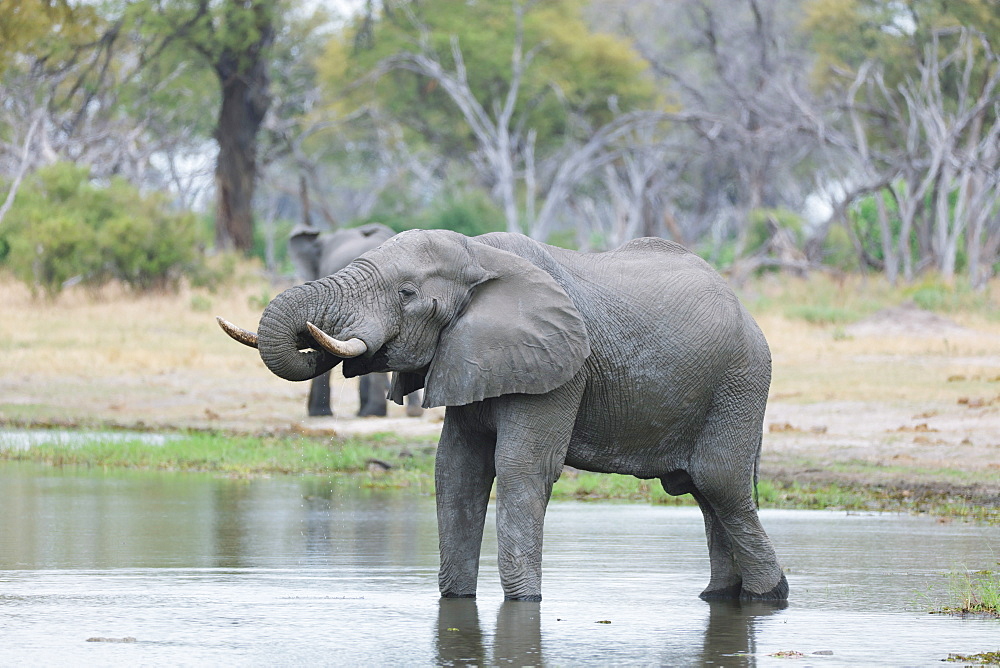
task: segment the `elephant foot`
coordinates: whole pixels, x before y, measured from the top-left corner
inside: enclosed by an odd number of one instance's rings
[[[387,413],[385,408],[377,409],[366,408],[362,408],[357,414],[358,417],[385,417]]]
[[[739,595],[740,601],[783,601],[788,599],[789,588],[786,577],[783,573],[778,584],[768,592],[760,593],[752,592],[744,589]]]
[[[742,595],[742,583],[738,582],[730,586],[714,589],[707,589],[701,593],[699,597],[703,600],[708,601],[714,601],[739,600]]]
[[[531,595],[516,597],[518,596],[505,596],[505,601],[533,602],[539,602],[542,600],[542,596],[540,595]]]
[[[307,414],[311,417],[329,417],[334,415],[333,411],[329,408],[315,408],[317,409],[310,408]]]
[[[468,594],[460,594],[442,593],[441,598],[444,599],[476,599],[476,593]]]

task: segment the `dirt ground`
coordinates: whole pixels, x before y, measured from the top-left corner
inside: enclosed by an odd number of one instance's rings
[[[35,301],[21,285],[0,277],[0,428],[59,425],[153,429],[208,428],[257,433],[286,431],[320,435],[346,435],[385,432],[432,437],[440,431],[443,409],[432,409],[420,418],[406,418],[402,407],[391,405],[389,418],[353,418],[357,409],[356,380],[333,380],[335,418],[308,418],[304,412],[308,384],[284,382],[268,373],[255,351],[232,342],[216,327],[216,314],[253,329],[265,301],[283,288],[251,277],[240,287],[217,294],[194,290],[139,298],[107,289],[98,294],[70,291],[53,302]],[[979,318],[942,318],[908,305],[897,305],[849,327],[816,326],[771,313],[756,314],[771,344],[774,370],[765,428],[762,475],[787,481],[830,482],[954,492],[1000,506],[1000,323]]]

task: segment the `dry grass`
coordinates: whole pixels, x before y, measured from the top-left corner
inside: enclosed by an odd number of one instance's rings
[[[998,395],[1000,386],[995,380],[1000,374],[1000,280],[995,280],[986,290],[974,292],[964,288],[951,288],[932,278],[912,286],[892,287],[881,278],[856,276],[834,279],[817,274],[804,281],[770,274],[744,289],[742,296],[756,316],[771,345],[774,362],[772,398],[807,403],[820,401],[953,402],[964,396]],[[939,322],[928,324],[902,309],[885,318],[877,318],[879,311],[913,302],[936,306]],[[872,326],[860,327],[866,320],[875,320]]]
[[[822,401],[872,401],[891,402],[910,401],[955,402],[963,396],[996,396],[1000,391],[1000,324],[982,322],[962,336],[877,336],[849,337],[836,326],[814,325],[773,314],[762,314],[758,320],[770,343],[774,365],[772,398],[807,403]]]
[[[232,284],[216,293],[185,287],[174,293],[132,294],[115,284],[96,291],[78,287],[68,288],[54,300],[34,299],[26,287],[7,276],[0,275],[0,302],[3,316],[0,320],[0,346],[5,362],[5,373],[25,373],[56,376],[75,375],[89,376],[168,373],[179,368],[198,368],[213,372],[238,371],[240,356],[220,337],[214,319],[215,311],[231,314],[232,319],[255,323],[260,311],[256,303],[280,290],[270,288],[253,265],[247,265]]]
[[[270,374],[254,350],[238,345],[222,333],[215,320],[216,314],[254,330],[265,304],[291,283],[272,284],[254,264],[246,263],[228,285],[215,291],[185,287],[174,293],[135,295],[111,285],[97,292],[71,287],[53,301],[33,299],[27,287],[0,273],[0,423],[24,424],[111,425],[150,428],[216,428],[252,432],[287,430],[322,433],[371,433],[381,431],[433,432],[439,427],[440,411],[430,411],[422,421],[403,418],[403,408],[390,405],[390,421],[356,421],[349,425],[340,419],[307,419],[305,407],[309,383],[289,383]],[[339,416],[353,416],[358,406],[356,380],[344,380],[337,368],[331,383],[334,412]]]
[[[216,313],[254,329],[264,302],[286,286],[273,286],[249,265],[240,279],[216,292],[186,287],[177,292],[136,296],[112,285],[96,292],[71,287],[53,301],[35,300],[24,286],[5,276],[0,279],[0,417],[15,422],[99,423],[142,424],[146,426],[219,426],[257,430],[274,423],[285,425],[303,416],[307,384],[290,384],[269,374],[254,351],[235,344],[217,328]],[[342,403],[356,402],[351,392],[345,392]],[[354,407],[343,405],[345,413]]]

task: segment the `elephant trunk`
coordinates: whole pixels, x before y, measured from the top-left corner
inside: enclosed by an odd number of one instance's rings
[[[324,306],[330,299],[322,294],[318,284],[314,282],[290,288],[271,301],[262,314],[258,329],[258,348],[262,360],[271,372],[284,379],[292,381],[305,381],[321,375],[335,366],[343,359],[318,346],[307,326],[310,321],[321,322]]]

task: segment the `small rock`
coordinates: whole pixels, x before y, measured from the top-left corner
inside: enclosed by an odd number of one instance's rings
[[[366,463],[367,469],[370,473],[383,473],[392,469],[393,467],[390,463],[377,459],[368,459]]]

